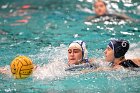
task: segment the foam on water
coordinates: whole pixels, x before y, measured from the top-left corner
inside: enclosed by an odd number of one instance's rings
[[[80,72],[69,73],[71,72],[66,71],[64,70],[68,67],[67,62],[67,49],[66,45],[62,45],[64,44],[60,45],[59,47],[55,47],[49,46],[50,47],[41,48],[39,53],[35,55],[31,55],[32,59],[33,57],[35,64],[36,62],[37,67],[33,74],[33,77],[36,79],[49,79],[49,80],[62,78],[66,76],[76,74]]]
[[[140,50],[139,45],[140,47],[140,42],[136,43],[134,43],[130,44],[130,48],[126,54],[126,58],[133,58],[131,59],[136,58],[140,58]]]
[[[65,73],[65,69],[67,66],[68,65],[62,62],[56,61],[57,62],[50,63],[46,65],[40,66],[39,65],[35,71],[34,70],[33,77],[35,77],[37,79],[46,79],[46,78],[51,80],[54,79],[61,78],[67,75],[66,71]]]
[[[40,61],[41,62],[36,62],[38,63],[37,66],[38,66],[36,70],[34,72],[33,77],[36,79],[50,79],[48,80],[63,78],[67,76],[68,76],[80,73],[78,72],[74,72],[74,73],[66,71],[64,70],[68,67],[67,62],[67,46],[65,45],[60,45],[60,47],[54,47],[48,46],[50,47],[41,48],[39,54],[37,54],[34,56],[32,56],[33,59],[33,57],[36,59],[33,61],[38,61],[38,57]],[[132,71],[125,69],[120,69],[122,70],[110,72],[110,77],[115,78],[121,79],[127,77],[135,76],[139,76],[140,74],[140,72]],[[140,56],[140,53],[137,51],[140,51],[139,44],[140,46],[140,41],[139,43],[135,44],[137,43],[132,43],[130,47],[130,50],[127,52],[126,57],[127,58],[136,58]],[[95,65],[104,67],[108,67],[109,65],[109,63],[102,60],[104,59],[102,58],[101,57],[96,60]],[[47,58],[47,62],[43,62],[46,60]],[[38,56],[37,58],[35,57]]]
[[[9,64],[11,59],[15,57],[18,54],[26,55],[30,57],[37,66],[37,68],[32,75],[33,76],[23,80],[16,80],[4,74],[0,74],[0,92],[2,93],[9,92],[13,93],[14,92],[21,93],[19,92],[32,93],[94,93],[139,93],[140,88],[139,83],[140,85],[140,71],[131,71],[126,69],[122,69],[117,71],[104,71],[84,73],[82,75],[79,71],[71,72],[65,71],[65,68],[67,68],[67,46],[66,44],[73,40],[77,39],[81,39],[86,41],[89,49],[90,56],[97,58],[97,65],[107,67],[108,63],[100,59],[103,58],[103,52],[107,42],[112,38],[120,38],[130,40],[130,48],[126,55],[126,58],[133,58],[140,57],[140,53],[139,30],[139,24],[135,23],[129,23],[125,21],[116,22],[116,21],[109,22],[107,21],[99,23],[84,22],[85,18],[96,13],[93,12],[92,5],[95,0],[46,0],[33,2],[33,0],[27,1],[28,0],[23,0],[23,2],[16,0],[7,2],[10,2],[6,4],[7,1],[2,2],[1,3],[1,13],[0,11],[1,19],[0,23],[1,27],[0,35],[1,47],[1,67],[6,65],[5,69],[10,71],[8,64]],[[127,3],[123,1],[131,1],[129,0],[106,0],[107,6],[110,13],[115,13],[119,12],[120,14],[124,13],[131,17],[135,19],[139,19],[140,10],[139,1],[137,0]],[[32,7],[28,9],[24,9],[24,11],[20,12],[22,6],[28,4]],[[27,20],[20,20],[25,19]]]

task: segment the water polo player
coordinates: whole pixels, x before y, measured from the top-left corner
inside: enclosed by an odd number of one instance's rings
[[[86,22],[93,22],[94,23],[108,21],[117,21],[126,20],[135,22],[139,22],[139,20],[136,20],[131,18],[124,14],[122,15],[121,13],[121,15],[118,13],[113,13],[113,14],[108,12],[107,8],[107,4],[102,0],[96,0],[94,4],[93,3],[94,10],[93,11],[95,12],[95,16],[89,16],[86,20]]]
[[[77,41],[73,41],[69,46],[68,51],[68,64],[70,67],[65,70],[74,70],[78,69],[82,68],[80,69],[87,68],[94,68],[95,67],[94,64],[92,64],[94,60],[95,59],[88,59],[88,52],[86,47],[86,43],[84,41],[80,40],[75,40]],[[85,63],[87,64],[84,64]]]
[[[140,66],[140,59],[127,59],[126,60],[125,55],[129,48],[129,42],[125,40],[111,40],[108,45],[104,52],[105,54],[105,59],[107,62],[111,62],[111,66],[114,68],[117,67],[121,67],[121,66],[125,68],[139,68]]]

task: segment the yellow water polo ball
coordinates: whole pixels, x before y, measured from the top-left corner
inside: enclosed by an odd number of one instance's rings
[[[32,74],[34,67],[34,66],[31,59],[25,56],[20,56],[16,57],[11,63],[10,65],[12,76],[13,74],[14,78],[19,79],[23,79],[28,77]]]

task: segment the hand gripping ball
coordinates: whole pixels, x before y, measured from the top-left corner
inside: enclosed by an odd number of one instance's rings
[[[34,66],[31,59],[25,56],[19,56],[17,57],[12,61],[10,65],[12,74],[14,77],[14,78],[19,79],[23,79],[28,77],[32,74]]]

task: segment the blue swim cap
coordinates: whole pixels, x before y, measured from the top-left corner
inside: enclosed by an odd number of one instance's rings
[[[125,40],[121,40],[123,39],[119,40],[111,40],[108,45],[114,50],[114,54],[115,58],[119,58],[125,55],[126,51],[127,52],[129,48],[129,42]]]

